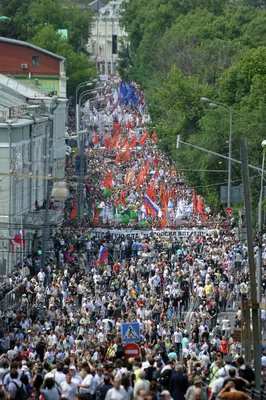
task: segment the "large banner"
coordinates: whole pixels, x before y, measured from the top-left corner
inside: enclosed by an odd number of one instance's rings
[[[213,229],[201,229],[199,228],[189,229],[169,230],[171,229],[159,230],[129,230],[131,229],[124,230],[114,229],[98,228],[94,228],[91,232],[94,237],[98,238],[102,238],[106,236],[107,232],[111,235],[112,239],[118,239],[124,237],[129,237],[133,239],[142,236],[147,237],[152,235],[156,237],[173,237],[184,238],[192,236],[193,237],[197,237],[206,236],[211,234],[216,231]]]

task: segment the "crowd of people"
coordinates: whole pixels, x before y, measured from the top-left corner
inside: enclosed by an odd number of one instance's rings
[[[111,133],[99,130],[88,137],[86,151],[88,166],[84,188],[86,203],[83,222],[78,225],[73,214],[76,190],[74,166],[69,177],[72,183],[73,205],[63,226],[53,233],[45,265],[41,265],[38,254],[30,255],[25,262],[29,272],[23,281],[23,293],[18,310],[0,310],[0,399],[79,400],[210,400],[218,398],[241,400],[250,398],[245,389],[252,387],[255,376],[252,366],[245,363],[241,343],[232,338],[234,325],[242,327],[241,302],[249,297],[249,284],[247,247],[236,240],[232,229],[218,217],[211,221],[212,227],[203,228],[206,216],[201,198],[185,185],[181,174],[177,173],[156,146],[155,136],[148,135],[143,144],[130,149],[130,161],[116,156],[129,150],[132,139],[122,135],[125,147],[118,149],[120,136],[113,138],[116,129],[138,130],[137,143],[145,135],[147,118],[144,97],[136,86],[130,92],[130,98],[126,98],[125,89],[119,94],[120,80],[111,78],[106,84],[107,97],[106,106],[112,104],[115,109],[106,116],[113,121]],[[134,339],[139,345],[140,355],[129,357],[124,351],[124,339],[120,333],[123,323],[138,323],[140,336]],[[195,226],[202,226],[201,231],[191,229],[190,234],[184,237],[175,234],[176,219],[183,220],[187,214]],[[157,206],[153,214],[152,207],[143,200],[147,192],[149,199]],[[108,138],[115,141],[111,147],[103,144]],[[120,234],[112,233],[112,227],[120,227]],[[231,311],[236,313],[235,323],[230,319]],[[71,168],[74,159],[68,161],[68,174]]]

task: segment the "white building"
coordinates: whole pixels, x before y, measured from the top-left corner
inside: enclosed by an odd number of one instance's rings
[[[65,127],[67,111],[67,99],[49,95],[41,90],[26,85],[16,80],[0,74],[0,206],[0,275],[5,275],[12,270],[14,264],[22,260],[23,256],[33,251],[33,236],[37,230],[37,236],[42,236],[44,227],[45,211],[42,207],[47,198],[48,181],[44,179],[35,179],[4,175],[12,172],[19,175],[30,174],[36,176],[45,177],[50,173],[59,180],[64,179],[65,171]],[[16,248],[12,253],[10,245],[9,238],[13,238],[22,228],[26,233],[26,249]],[[49,210],[48,223],[56,225],[62,221],[63,207]],[[37,202],[41,209],[36,211]]]
[[[119,48],[121,44],[121,40],[125,38],[127,34],[126,33],[119,23],[122,4],[124,0],[114,0],[116,1],[111,1],[105,6],[100,8],[95,15],[91,35],[88,44],[88,52],[92,53],[91,59],[94,60],[101,74],[115,74]],[[91,4],[92,9],[96,7],[99,3],[96,1]]]

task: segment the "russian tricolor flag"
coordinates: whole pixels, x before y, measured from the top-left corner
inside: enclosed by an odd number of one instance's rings
[[[148,193],[145,193],[144,198],[144,204],[147,210],[149,210],[152,216],[158,216],[160,217],[162,215],[160,207],[157,206],[150,198],[147,194]]]
[[[15,244],[23,248],[25,248],[25,231],[23,230],[19,230],[21,231],[17,234],[16,233],[13,240],[15,243]]]
[[[98,260],[97,259],[97,264],[103,264],[106,260],[108,257],[108,253],[109,253],[107,249],[105,247],[101,246],[99,253]]]

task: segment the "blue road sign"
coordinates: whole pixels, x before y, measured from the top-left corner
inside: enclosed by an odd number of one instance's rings
[[[125,323],[121,325],[121,330],[122,342],[125,343],[136,342],[140,341],[140,328],[139,323],[135,322],[131,323]]]

